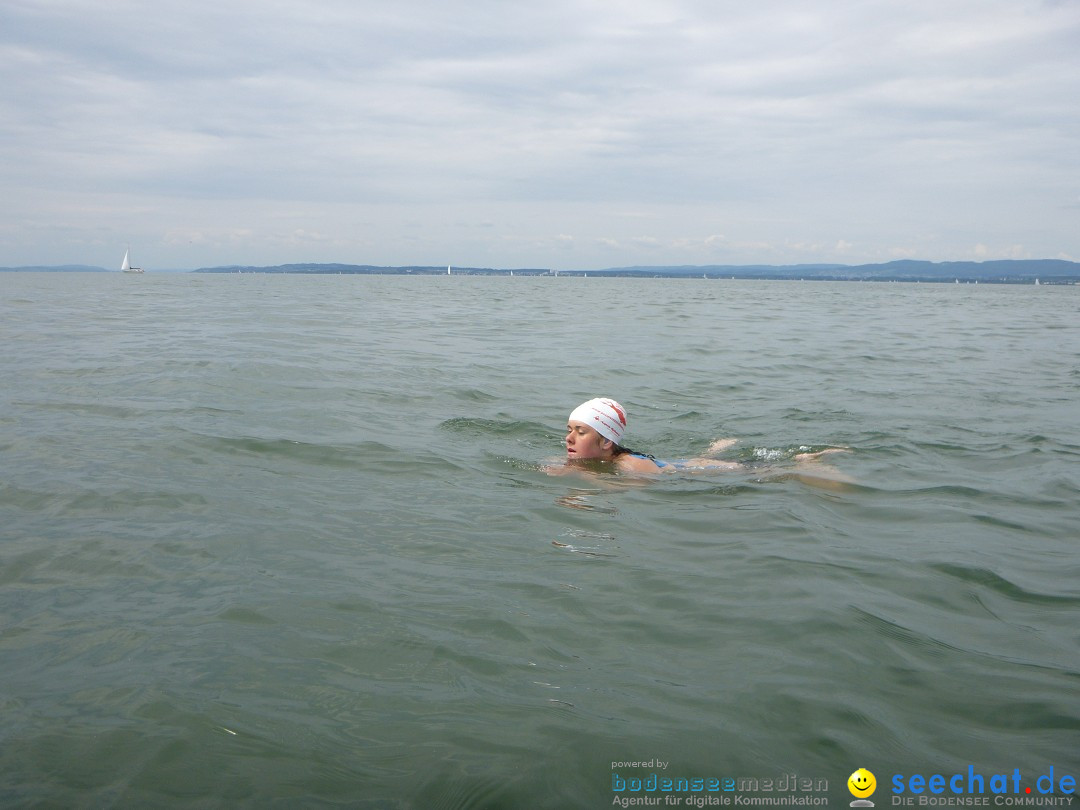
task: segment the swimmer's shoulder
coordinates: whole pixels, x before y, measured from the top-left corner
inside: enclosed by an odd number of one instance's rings
[[[620,470],[627,472],[650,473],[658,472],[662,467],[667,466],[664,462],[659,462],[644,455],[633,453],[624,453],[617,456],[616,461]]]

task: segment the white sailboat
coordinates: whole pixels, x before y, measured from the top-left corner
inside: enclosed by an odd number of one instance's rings
[[[143,269],[140,267],[133,267],[130,263],[129,253],[130,255],[130,249],[128,248],[125,253],[121,268],[121,271],[125,273],[144,273]]]

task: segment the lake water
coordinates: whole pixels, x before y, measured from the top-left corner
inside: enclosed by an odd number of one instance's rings
[[[0,282],[0,807],[114,807],[603,808],[629,796],[690,808],[711,800],[799,796],[846,808],[848,775],[861,766],[877,775],[876,807],[894,803],[894,777],[983,774],[992,806],[991,775],[1020,773],[1018,800],[1042,776],[1080,775],[1080,289],[1061,287],[644,279],[7,273]],[[553,475],[569,410],[597,394],[616,398],[630,410],[629,445],[666,458],[694,455],[720,436],[740,439],[723,457],[749,462],[744,471],[629,480],[617,475]],[[791,460],[800,448],[850,447],[809,473]],[[720,791],[650,788],[653,775],[721,782]]]

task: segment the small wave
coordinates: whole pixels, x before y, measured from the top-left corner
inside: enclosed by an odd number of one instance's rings
[[[513,804],[501,798],[508,793],[507,779],[503,777],[498,779],[460,773],[456,771],[451,774],[443,773],[429,781],[419,792],[416,806],[430,808],[434,810],[459,810],[459,808],[484,807],[509,807]],[[392,807],[399,807],[396,803]]]
[[[773,462],[790,458],[797,452],[807,452],[808,450],[801,449],[797,451],[762,447],[754,447],[751,451],[751,458],[756,461]]]
[[[934,657],[940,657],[951,651],[956,651],[960,648],[928,635],[904,626],[896,621],[873,613],[868,610],[852,605],[851,609],[857,614],[859,622],[868,626],[887,640],[898,642],[901,646],[921,651]]]
[[[246,456],[275,456],[327,466],[351,466],[361,463],[369,463],[372,457],[390,459],[398,458],[401,454],[396,449],[375,441],[370,441],[346,445],[334,445],[306,442],[289,439],[268,439],[253,437],[229,437],[198,434],[198,441],[216,452]]]
[[[145,408],[117,405],[109,405],[100,403],[78,402],[16,402],[12,404],[40,410],[55,410],[73,414],[103,416],[119,420],[131,419],[140,416],[144,413]]]
[[[934,486],[897,490],[897,492],[905,494],[922,496],[933,495],[940,495],[950,497],[979,498],[987,495],[986,491],[982,489],[961,485],[937,485]]]
[[[600,541],[615,541],[615,536],[609,533],[595,532],[577,529],[568,529],[560,536],[569,536],[581,539],[588,539]]]
[[[539,435],[550,434],[551,430],[549,426],[543,426],[533,422],[517,420],[497,420],[481,418],[455,417],[444,421],[439,425],[440,429],[461,435],[474,437],[485,436],[535,438]]]
[[[595,558],[616,557],[617,555],[612,553],[597,551],[591,548],[583,548],[553,540],[551,545],[571,553],[576,553]]]
[[[790,460],[802,453],[819,453],[823,450],[832,449],[824,445],[821,446],[802,444],[795,447],[756,447],[743,451],[742,461],[765,461],[769,462]]]
[[[601,506],[597,505],[591,502],[592,496],[602,493],[596,492],[582,492],[578,491],[561,495],[555,499],[555,503],[560,506],[577,510],[613,515],[617,515],[618,511],[615,507]]]
[[[1023,602],[1050,605],[1080,605],[1080,597],[1055,595],[1046,593],[1038,593],[1024,588],[986,568],[950,563],[940,563],[929,566],[933,569],[952,578],[988,589],[1011,599]]]
[[[563,542],[559,540],[553,540],[551,545],[568,552],[582,554],[586,556],[599,558],[604,557],[614,557],[619,556],[611,550],[610,546],[616,542],[616,538],[613,534],[569,528],[559,535],[576,541],[582,541],[581,544]]]
[[[243,624],[248,625],[275,625],[279,623],[272,618],[258,611],[249,608],[231,607],[218,614],[218,618],[223,621]]]
[[[0,488],[0,505],[7,507],[50,514],[60,514],[66,512],[84,512],[88,513],[135,509],[164,510],[199,510],[207,505],[206,498],[196,493],[120,488],[109,490],[102,488],[94,489],[85,487],[73,490],[54,491],[44,487],[21,487],[10,485]]]
[[[499,456],[494,458],[498,463],[506,465],[516,470],[531,472],[547,472],[551,466],[551,463],[544,463],[516,458]]]
[[[499,400],[498,396],[476,388],[470,388],[458,387],[447,390],[448,395],[462,401],[483,404],[495,402]]]

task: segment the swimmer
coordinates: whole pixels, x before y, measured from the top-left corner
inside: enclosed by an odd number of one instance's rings
[[[695,458],[676,461],[660,461],[649,455],[633,451],[619,444],[627,428],[626,410],[613,399],[597,398],[588,401],[577,407],[569,417],[565,442],[567,458],[570,462],[592,460],[613,463],[620,472],[645,473],[693,469],[733,470],[742,468],[742,464],[710,458]],[[716,441],[709,449],[710,453],[719,452],[735,443],[734,438]]]
[[[662,461],[649,455],[631,450],[620,443],[627,429],[627,416],[625,408],[615,401],[607,398],[596,398],[579,405],[569,416],[565,441],[567,459],[571,462],[590,461],[611,462],[620,472],[637,473],[650,473],[711,470],[740,470],[746,468],[742,463],[707,457]],[[792,459],[797,462],[812,461],[825,454],[842,451],[837,448],[814,453],[800,453]],[[719,453],[736,443],[736,439],[722,439],[714,442],[706,452],[710,454]]]

